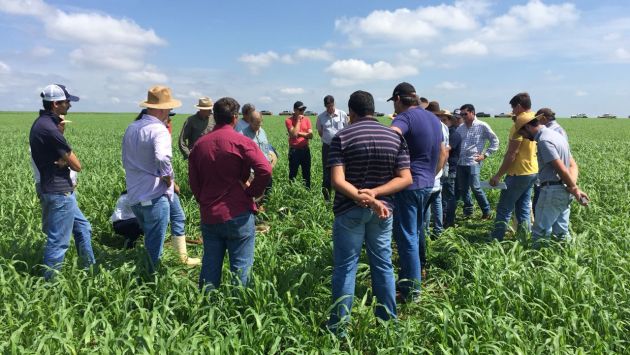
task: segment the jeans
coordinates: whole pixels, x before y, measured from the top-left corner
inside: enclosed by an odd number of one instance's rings
[[[177,194],[173,194],[173,196],[170,202],[170,214],[171,232],[172,236],[185,236],[185,224],[186,218],[179,198]]]
[[[331,169],[327,165],[328,158],[330,147],[328,144],[322,143],[321,153],[323,170],[322,171],[322,193],[326,201],[330,200],[330,195],[332,187],[331,184]]]
[[[386,320],[396,317],[395,282],[392,261],[391,235],[392,229],[392,218],[380,219],[371,209],[355,207],[335,217],[333,228],[333,250],[334,266],[332,278],[332,296],[334,304],[330,314],[329,327],[333,329],[349,321],[354,295],[357,267],[363,244],[365,243],[370,267],[372,291],[379,303],[374,312],[379,319]]]
[[[464,166],[458,165],[456,174],[457,182],[457,187],[459,191],[459,196],[463,196],[464,200],[464,216],[470,216],[473,212],[471,200],[467,204],[467,199],[470,199],[470,195],[468,193],[469,189],[471,189],[476,199],[478,204],[482,211],[483,216],[486,216],[490,214],[490,205],[485,193],[480,186],[480,174],[481,164],[477,164],[470,166]]]
[[[254,214],[250,211],[248,211],[230,220],[223,223],[213,224],[202,224],[201,228],[203,239],[203,246],[204,250],[201,270],[199,278],[199,287],[203,290],[207,285],[217,289],[221,283],[222,267],[226,249],[229,255],[230,269],[234,277],[234,284],[239,284],[246,286],[249,280],[249,275],[251,267],[253,263],[255,240],[255,221]]]
[[[402,296],[407,297],[419,293],[421,277],[421,255],[420,246],[425,247],[425,234],[423,226],[424,222],[424,210],[431,193],[432,187],[421,189],[400,191],[394,195],[394,201],[393,236],[397,246],[399,257],[399,285]]]
[[[563,185],[553,185],[551,186],[541,186],[539,198],[535,207],[536,212],[536,216],[532,230],[532,240],[535,247],[540,239],[550,239],[552,234],[560,240],[570,240],[569,229],[570,205],[574,197],[567,191]]]
[[[138,222],[144,232],[145,244],[150,263],[148,271],[153,272],[158,263],[162,253],[164,241],[169,220],[170,212],[170,203],[166,194],[151,200],[151,205],[144,206],[140,203],[131,206],[132,211],[138,220]]]
[[[429,198],[425,207],[425,219],[424,217],[425,225],[424,230],[429,233],[430,227],[430,222],[433,221],[433,232],[432,236],[438,237],[442,233],[443,229],[443,218],[442,199],[441,190],[437,190],[432,192]],[[426,250],[424,259],[426,262]],[[421,262],[422,260],[422,251],[421,253]],[[421,251],[423,246],[420,246]]]
[[[91,243],[91,226],[79,208],[74,193],[59,194],[53,193],[43,193],[39,196],[42,208],[42,227],[43,231],[47,236],[47,240],[44,251],[43,264],[48,268],[44,273],[45,280],[49,280],[53,278],[56,270],[60,270],[67,250],[69,246],[70,234],[74,234],[74,239],[78,255],[81,259],[84,267],[95,264],[95,259]]]
[[[307,147],[300,149],[293,148],[289,148],[289,154],[288,158],[289,162],[289,180],[292,181],[297,177],[298,169],[301,165],[302,170],[302,174],[306,188],[310,190],[311,182],[311,157],[310,150],[307,145]]]
[[[496,214],[494,229],[492,233],[492,237],[501,241],[504,237],[508,223],[509,223],[513,210],[515,211],[520,230],[529,232],[531,228],[531,219],[530,215],[531,207],[531,198],[532,188],[537,178],[537,173],[532,175],[512,176],[508,176],[504,179],[507,189],[501,191]]]

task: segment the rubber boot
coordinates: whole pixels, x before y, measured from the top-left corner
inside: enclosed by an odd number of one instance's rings
[[[195,266],[200,265],[201,261],[199,258],[189,258],[187,254],[186,240],[185,236],[172,236],[173,247],[179,256],[182,263],[183,263],[189,266]]]

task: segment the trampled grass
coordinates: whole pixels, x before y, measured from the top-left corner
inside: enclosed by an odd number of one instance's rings
[[[63,270],[56,283],[45,284],[37,267],[41,260],[45,237],[41,232],[39,203],[35,195],[28,157],[28,132],[35,113],[1,113],[0,133],[6,148],[0,160],[3,179],[0,194],[0,353],[130,353],[137,352],[184,353],[233,352],[246,353],[304,352],[405,353],[628,353],[630,345],[630,155],[630,120],[559,120],[570,136],[571,147],[580,167],[580,185],[593,199],[588,209],[573,205],[571,220],[575,243],[534,252],[525,241],[510,239],[502,244],[485,242],[492,222],[463,221],[430,244],[431,269],[419,303],[399,307],[400,322],[380,326],[373,315],[367,263],[364,258],[359,269],[357,295],[349,338],[340,342],[319,328],[327,318],[330,300],[332,211],[318,194],[321,176],[320,141],[312,141],[314,191],[308,192],[299,184],[287,184],[286,134],[281,117],[266,117],[264,127],[281,157],[274,171],[274,190],[263,217],[272,226],[268,233],[257,236],[252,288],[236,289],[226,286],[206,298],[197,291],[198,270],[180,266],[172,250],[166,247],[163,266],[154,278],[145,279],[136,265],[142,258],[142,247],[130,252],[122,250],[108,220],[117,197],[124,186],[120,144],[125,127],[136,115],[71,113],[66,135],[83,164],[78,190],[79,205],[93,226],[93,243],[99,267],[96,271],[80,271],[74,246],[69,250]],[[187,185],[187,165],[175,148],[174,157],[176,179],[182,187],[182,201],[188,220],[187,233],[199,236],[199,211]],[[487,119],[499,136],[504,150],[510,120]],[[500,163],[499,154],[484,165],[483,176],[487,179]],[[177,115],[174,124],[175,141],[184,117]],[[190,253],[199,257],[202,248],[189,246]],[[498,192],[488,194],[493,206],[497,205]]]

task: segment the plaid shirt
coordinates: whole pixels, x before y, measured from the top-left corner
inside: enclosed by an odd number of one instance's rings
[[[470,128],[467,127],[465,123],[461,125],[457,128],[457,133],[459,133],[462,139],[460,154],[458,165],[465,166],[470,166],[476,164],[476,163],[473,157],[477,154],[485,154],[489,156],[498,150],[499,146],[499,139],[488,124],[475,118]],[[486,141],[490,142],[490,145],[485,152],[483,152]]]

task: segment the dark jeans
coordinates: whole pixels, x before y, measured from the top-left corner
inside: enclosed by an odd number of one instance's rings
[[[113,228],[116,234],[123,236],[125,239],[124,246],[126,249],[130,249],[134,248],[136,240],[144,234],[136,218],[129,218],[131,219],[117,221],[113,223]]]
[[[461,198],[459,190],[456,185],[456,174],[453,173],[443,180],[442,191],[442,197],[444,212],[444,220],[443,227],[446,228],[454,226],[457,203]],[[468,215],[472,214],[472,198],[469,190],[464,198],[462,198],[464,202],[464,214]]]
[[[289,180],[292,181],[297,177],[298,169],[301,165],[302,171],[302,175],[306,188],[310,190],[311,184],[311,158],[310,149],[307,147],[301,149],[289,148],[289,154],[288,158],[289,162]]]
[[[472,201],[468,200],[470,197],[469,192],[471,189],[478,204],[482,211],[483,216],[486,216],[490,214],[490,205],[485,193],[480,186],[480,174],[481,164],[476,164],[471,166],[464,166],[458,165],[456,174],[457,186],[459,193],[464,199],[464,216],[470,216],[473,212]]]
[[[328,200],[330,199],[330,193],[332,188],[331,183],[331,169],[327,165],[328,158],[330,147],[328,144],[322,143],[321,153],[323,170],[322,175],[322,192],[325,199]]]

